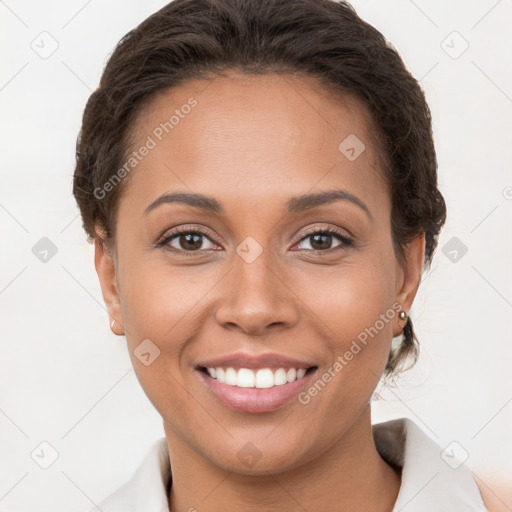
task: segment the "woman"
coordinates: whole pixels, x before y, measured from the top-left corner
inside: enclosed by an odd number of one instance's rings
[[[119,43],[85,109],[79,141],[73,191],[81,211],[84,229],[95,246],[95,263],[114,334],[126,336],[134,369],[146,394],[163,418],[165,438],[157,442],[130,482],[98,506],[104,511],[230,511],[235,510],[486,511],[477,485],[466,467],[451,468],[441,457],[441,450],[408,418],[371,426],[370,399],[381,377],[391,377],[418,353],[410,312],[423,269],[430,265],[447,210],[438,187],[430,112],[421,89],[382,34],[359,18],[349,4],[327,0],[175,0],[128,33]]]

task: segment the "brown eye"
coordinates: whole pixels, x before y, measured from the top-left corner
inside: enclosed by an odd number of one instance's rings
[[[311,245],[313,249],[318,250],[330,249],[333,242],[333,236],[330,234],[315,234],[308,237],[310,241],[310,245]]]
[[[299,245],[304,242],[309,242],[309,246],[302,249],[325,252],[332,250],[342,249],[352,245],[352,241],[343,234],[333,229],[317,229],[317,230],[309,233],[300,240]],[[340,242],[333,246],[336,239]]]
[[[202,239],[202,235],[194,233],[190,233],[188,234],[181,234],[176,237],[180,249],[187,250],[191,250],[193,251],[201,249],[202,244],[203,240]]]
[[[216,246],[206,234],[201,231],[188,229],[180,229],[168,234],[158,245],[170,250],[185,253],[191,253],[215,249]]]

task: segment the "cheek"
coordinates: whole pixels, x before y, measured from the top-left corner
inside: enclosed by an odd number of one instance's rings
[[[373,392],[384,369],[388,356],[393,335],[393,327],[398,314],[398,306],[394,303],[395,277],[396,268],[393,259],[374,258],[374,261],[344,266],[326,274],[324,269],[313,270],[301,283],[301,297],[307,297],[307,305],[318,319],[328,328],[329,337],[325,346],[330,359],[324,362],[326,367],[320,373],[319,378],[328,383],[325,388],[321,382],[310,396],[304,398],[314,407],[335,407],[341,410],[351,410],[364,403]],[[322,394],[325,400],[312,400],[318,394]]]
[[[136,257],[136,250],[124,259],[124,267],[120,269],[122,314],[128,347],[133,367],[139,381],[146,394],[157,410],[165,417],[165,411],[171,410],[174,417],[188,418],[190,414],[189,397],[186,390],[185,380],[190,369],[190,354],[187,350],[196,338],[204,337],[203,328],[211,312],[207,306],[209,294],[217,282],[221,279],[225,272],[211,266],[171,266],[169,262],[149,263],[142,258]],[[158,356],[146,367],[144,358],[140,359],[141,347],[147,346]],[[152,345],[145,340],[150,340],[157,348]],[[144,353],[149,352],[144,348]]]
[[[211,269],[198,267],[188,267],[184,266],[171,268],[166,261],[155,264],[147,263],[141,259],[137,261],[133,258],[127,258],[122,272],[121,299],[123,319],[127,334],[126,336],[130,344],[136,342],[138,338],[143,337],[158,340],[173,338],[173,331],[183,333],[183,329],[190,324],[190,317],[194,316],[201,308],[201,301],[219,278]]]
[[[193,330],[197,320],[192,319],[204,296],[211,286],[189,271],[186,278],[185,273],[160,266],[138,264],[131,260],[129,268],[129,278],[123,281],[121,297],[122,313],[129,353],[135,373],[145,393],[156,409],[165,417],[165,411],[173,410],[172,414],[184,418],[188,416],[186,388],[180,367],[187,340],[194,336]]]
[[[315,315],[327,325],[331,334],[341,342],[341,346],[337,347],[340,351],[349,339],[354,339],[367,328],[373,326],[380,316],[392,307],[395,295],[396,268],[392,258],[375,258],[365,257],[348,262],[338,267],[324,268],[311,268],[310,271],[298,274],[296,279],[298,294]],[[384,338],[392,332],[392,322],[388,321],[383,327],[379,324]],[[394,315],[393,309],[388,316]]]

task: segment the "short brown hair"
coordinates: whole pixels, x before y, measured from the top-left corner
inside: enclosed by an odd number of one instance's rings
[[[440,230],[446,219],[446,205],[437,185],[437,163],[433,140],[430,111],[419,83],[409,72],[398,54],[379,31],[361,19],[347,2],[331,0],[174,0],[125,35],[118,44],[105,67],[98,89],[90,96],[84,111],[81,131],[77,140],[73,192],[80,209],[84,228],[91,242],[95,237],[95,227],[99,225],[105,234],[104,242],[114,244],[118,200],[123,188],[121,183],[99,199],[95,191],[103,186],[122,164],[128,152],[134,119],[147,101],[160,91],[178,86],[189,79],[204,78],[206,73],[217,73],[236,68],[248,74],[283,73],[305,73],[344,93],[350,93],[362,100],[369,110],[381,140],[379,151],[384,156],[382,170],[391,189],[393,238],[399,259],[403,257],[402,246],[424,233],[426,241],[425,268],[430,266]],[[386,375],[390,376],[407,357],[417,358],[418,347],[410,318],[405,326],[401,345],[391,350],[386,367]]]

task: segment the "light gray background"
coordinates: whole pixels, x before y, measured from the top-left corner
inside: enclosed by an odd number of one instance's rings
[[[137,384],[123,338],[112,335],[93,264],[93,246],[87,245],[71,190],[75,142],[85,101],[97,85],[107,57],[123,34],[166,3],[162,0],[141,1],[57,0],[43,2],[0,0],[0,37],[3,50],[0,80],[1,152],[0,222],[2,229],[0,288],[1,326],[0,390],[0,511],[85,511],[129,478],[154,440],[164,435],[160,419]],[[420,362],[374,404],[374,422],[407,415],[442,447],[459,457],[469,456],[466,463],[495,493],[505,499],[497,483],[512,473],[512,388],[510,384],[512,318],[512,248],[510,224],[512,207],[511,134],[512,93],[511,0],[452,1],[360,0],[352,2],[361,16],[381,30],[401,54],[412,73],[420,79],[433,113],[441,187],[448,204],[448,218],[430,274],[426,275],[412,313],[422,348]],[[49,237],[58,251],[44,263],[31,251],[42,237]],[[59,456],[47,470],[39,466],[51,463],[54,449]],[[450,244],[465,244],[467,253]]]

